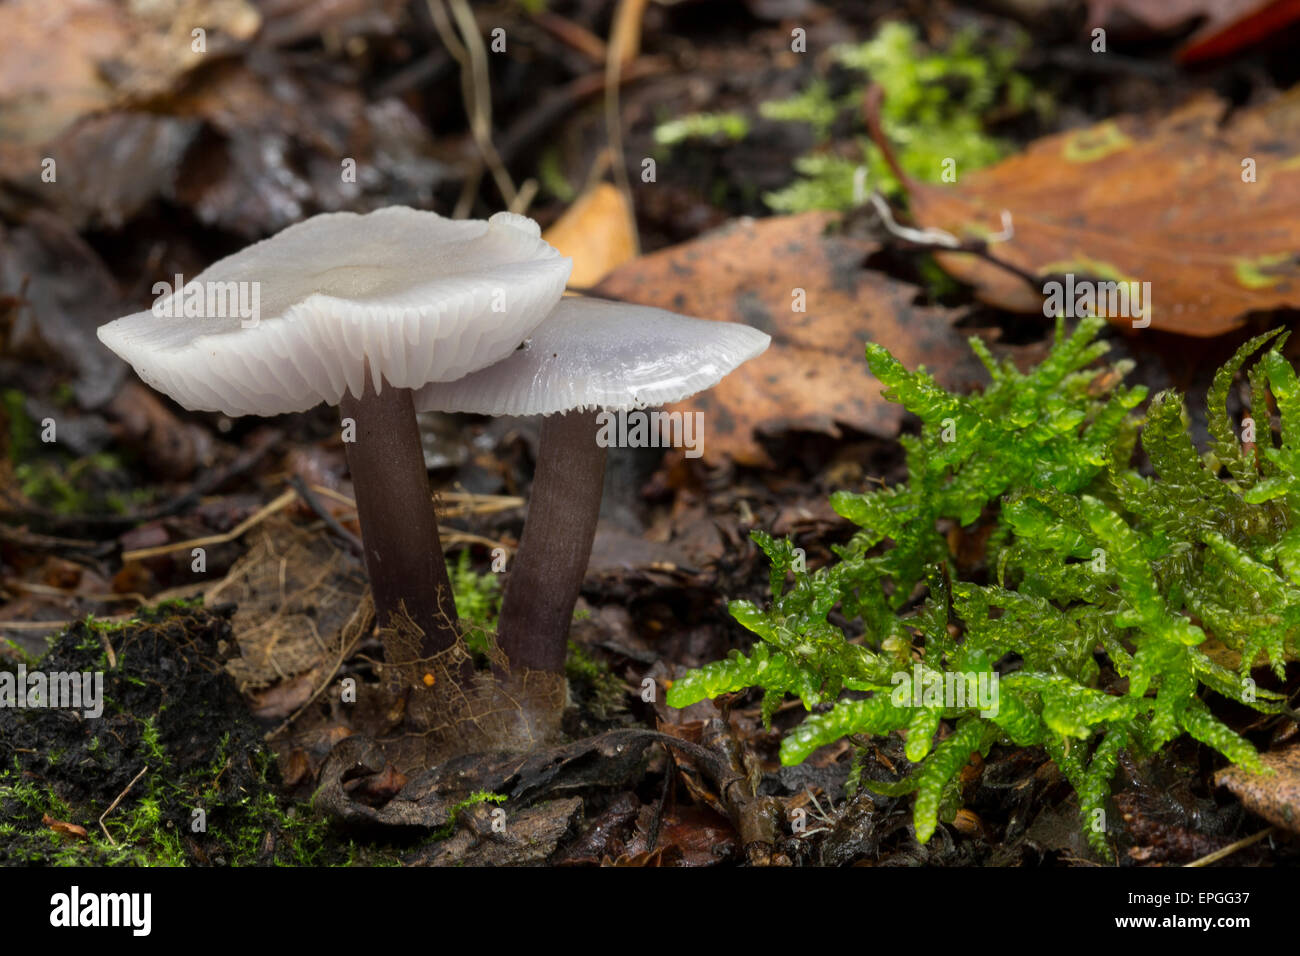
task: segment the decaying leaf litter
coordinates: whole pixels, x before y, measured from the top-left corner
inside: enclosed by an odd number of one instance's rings
[[[1051,334],[1031,279],[1065,272],[1150,279],[1160,292],[1151,331],[1112,330],[1114,351],[1137,358],[1136,380],[1203,393],[1213,371],[1248,333],[1280,323],[1295,306],[1295,65],[1259,47],[1191,73],[1170,64],[1184,21],[1149,20],[1109,71],[1078,59],[1091,40],[1087,23],[1017,22],[962,6],[924,5],[912,27],[936,51],[969,28],[994,48],[1025,27],[1038,39],[1021,67],[1056,103],[1054,113],[990,108],[989,126],[1013,145],[1002,162],[949,183],[909,170],[890,201],[897,222],[952,234],[969,252],[909,241],[866,201],[874,182],[841,182],[848,205],[773,217],[764,196],[793,182],[801,155],[835,156],[852,170],[872,148],[861,103],[869,81],[822,56],[791,51],[790,29],[805,22],[810,52],[874,36],[882,24],[868,11],[807,3],[797,11],[626,3],[597,15],[579,4],[504,12],[509,41],[529,59],[489,68],[490,88],[464,63],[457,3],[328,10],[196,0],[184,18],[93,3],[53,14],[35,2],[6,5],[0,23],[18,48],[52,66],[33,72],[11,57],[0,72],[0,333],[7,456],[1,468],[5,660],[41,653],[53,635],[68,669],[104,665],[120,712],[114,736],[5,711],[6,859],[215,863],[403,861],[420,864],[1070,864],[1088,861],[1070,791],[1043,753],[999,749],[962,771],[964,809],[924,847],[911,838],[908,798],[843,793],[853,748],[843,742],[792,768],[776,758],[789,700],[764,730],[757,701],[743,696],[672,710],[661,699],[674,677],[750,640],[726,612],[726,598],[761,598],[768,570],[747,532],[791,535],[816,567],[850,534],[826,503],[829,492],[900,477],[899,436],[914,427],[866,371],[862,346],[873,340],[957,390],[984,380],[963,339],[974,333],[1021,366],[1041,358]],[[432,767],[395,769],[372,744],[393,721],[392,702],[367,697],[380,653],[356,549],[355,511],[335,421],[321,411],[262,422],[183,413],[142,386],[94,342],[97,325],[147,303],[155,278],[185,273],[314,212],[402,204],[479,216],[508,205],[536,217],[579,267],[572,284],[611,298],[758,326],[775,339],[768,356],[682,408],[705,413],[704,457],[629,449],[614,455],[570,660],[569,743],[523,756],[470,755]],[[1122,768],[1116,801],[1133,837],[1123,861],[1182,863],[1230,850],[1236,863],[1287,859],[1289,776],[1267,783],[1199,772],[1196,745]],[[517,545],[537,442],[534,423],[428,415],[421,437],[448,518],[442,539],[472,581]],[[794,97],[823,81],[838,105],[823,142],[807,123],[771,118],[757,104]],[[667,118],[733,112],[749,120],[744,137],[714,132],[665,148],[656,133]],[[860,758],[883,780],[907,763],[898,737],[871,745]],[[216,838],[188,837],[191,805],[207,803]],[[209,22],[209,54],[190,56],[183,23]],[[228,806],[231,785],[259,793],[256,813]],[[58,420],[58,449],[42,447],[39,424]],[[202,722],[164,703],[203,701]],[[58,190],[41,180],[45,156],[58,162]],[[361,176],[339,178],[340,157],[354,157]],[[1279,767],[1286,768],[1285,731],[1274,724]],[[352,705],[337,690],[349,679],[363,690]],[[493,825],[496,806],[512,820],[503,839]],[[1241,181],[1242,157],[1256,160],[1255,182]],[[643,182],[641,157],[655,158],[655,181]],[[1015,234],[992,243],[1007,210]]]

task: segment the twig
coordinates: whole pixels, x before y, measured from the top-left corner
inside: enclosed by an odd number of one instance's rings
[[[501,541],[447,527],[439,526],[439,533],[446,548],[449,549],[461,544],[479,544],[491,548],[500,548],[509,554],[514,554],[517,548]]]
[[[6,541],[33,550],[55,552],[69,551],[80,552],[88,552],[95,557],[101,557],[113,550],[113,543],[109,541],[102,541],[68,538],[44,535],[0,523],[0,541]]]
[[[376,100],[399,96],[416,87],[437,80],[442,72],[452,66],[453,62],[445,50],[434,50],[399,70],[392,76],[377,86],[374,93]]]
[[[489,76],[486,53],[476,20],[466,0],[426,0],[436,29],[451,54],[460,63],[462,96],[471,131],[483,163],[489,171],[509,210],[522,213],[527,205],[521,205],[521,198],[492,141],[491,128],[492,121]],[[461,35],[457,38],[448,17],[447,5]]]
[[[100,635],[101,643],[105,650],[108,664],[110,670],[115,670],[117,666],[117,660],[115,652],[107,633],[101,630]]]
[[[326,524],[332,531],[346,542],[357,556],[364,556],[364,549],[360,539],[341,525],[338,521],[319,501],[299,474],[290,476],[289,483],[301,498]]]
[[[117,847],[116,842],[107,829],[104,823],[105,818],[113,811],[132,788],[147,771],[149,765],[145,765],[126,787],[114,800],[99,818],[98,823],[112,846]]]
[[[489,514],[521,507],[525,504],[525,499],[517,496],[499,495],[448,491],[435,494],[435,500],[465,505],[465,512],[477,514]],[[309,487],[316,493],[332,499],[354,510],[356,506],[355,500],[336,490],[317,484],[313,484]],[[440,512],[447,514],[450,509]]]
[[[885,199],[876,191],[869,198],[880,217],[882,224],[888,233],[919,249],[942,252],[957,252],[975,255],[1012,274],[1033,288],[1041,289],[1042,278],[990,253],[989,246],[996,243],[1009,241],[1015,234],[1010,211],[1001,210],[1002,231],[979,239],[962,240],[943,230],[932,228],[921,229],[900,225],[894,217]],[[877,84],[872,84],[864,94],[863,109],[870,137],[884,157],[888,166],[903,187],[909,194],[917,190],[918,184],[901,166],[883,129],[880,113],[885,91]]]
[[[9,585],[15,589],[25,593],[74,598],[100,603],[118,603],[126,601],[142,604],[149,603],[150,598],[139,592],[105,593],[93,593],[81,592],[73,588],[62,588],[48,585],[18,581]]]
[[[472,168],[462,183],[461,190],[453,210],[452,219],[466,219],[470,214],[484,174],[484,164],[480,159]]]
[[[881,120],[881,109],[885,96],[883,88],[877,83],[872,83],[864,93],[863,110],[870,138],[880,150],[891,171],[906,191],[910,193],[916,185],[915,180],[906,173],[894,153],[888,138],[884,132]]]
[[[644,12],[645,0],[621,0],[615,12],[611,34],[606,50],[605,83],[605,121],[609,149],[614,159],[614,177],[616,186],[622,193],[629,209],[636,207],[628,175],[623,141],[620,111],[620,77],[626,55],[630,62],[634,46],[639,46],[640,19]],[[634,253],[639,255],[640,247],[639,236],[633,230]]]
[[[121,557],[124,563],[191,548],[225,543],[238,538],[271,515],[285,508],[297,498],[297,492],[290,490],[285,492],[228,532],[154,547],[123,552]]]
[[[607,45],[603,39],[575,22],[552,12],[543,9],[529,14],[530,18],[540,27],[568,47],[580,53],[593,64],[600,64],[604,62],[607,51]]]
[[[882,195],[877,191],[873,191],[868,198],[876,210],[887,232],[912,244],[929,248],[941,248],[953,250],[960,250],[964,244],[957,237],[941,229],[930,227],[919,229],[899,225],[893,216],[890,207]]]
[[[1185,865],[1186,868],[1206,867],[1224,858],[1261,840],[1275,831],[1276,827],[1270,826],[1248,837],[1242,839]]]
[[[1010,214],[1004,211],[1003,231],[986,239],[961,240],[949,233],[935,228],[919,229],[898,224],[883,197],[876,191],[870,197],[872,205],[880,216],[881,223],[886,232],[914,248],[939,252],[972,254],[1014,275],[1031,287],[1041,291],[1043,278],[989,252],[990,241],[1005,241],[1013,232]]]
[[[555,122],[581,105],[584,101],[603,92],[606,86],[606,74],[604,68],[577,77],[561,87],[545,91],[530,109],[520,114],[499,138],[498,150],[504,162],[511,162],[526,147],[552,127]],[[671,72],[672,65],[666,58],[642,56],[619,70],[620,86],[648,77]]]
[[[524,500],[510,496],[475,495],[467,493],[446,492],[444,498],[471,503],[467,510],[473,513],[488,513],[522,506]],[[499,547],[509,553],[514,553],[516,549],[504,542],[441,525],[437,528],[445,551],[460,544],[481,544],[491,548]],[[311,488],[315,491],[335,500],[354,510],[356,506],[354,500],[343,494],[323,486],[312,484]],[[491,507],[475,507],[474,503],[483,499],[491,499]]]

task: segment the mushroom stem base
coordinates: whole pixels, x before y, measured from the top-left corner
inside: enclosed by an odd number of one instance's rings
[[[344,442],[353,483],[363,541],[365,563],[375,601],[377,620],[384,634],[385,656],[389,664],[401,665],[432,656],[455,645],[457,613],[437,529],[437,520],[423,455],[411,390],[385,385],[377,395],[368,369],[364,394],[359,400],[348,391],[339,404],[347,439],[347,418],[355,422],[354,440]],[[408,646],[397,635],[413,633],[409,627],[400,626],[402,609],[422,634],[418,646]]]
[[[606,451],[596,443],[597,412],[571,412],[544,417],[541,429],[538,459],[524,531],[508,580],[499,617],[498,643],[513,671],[522,668],[563,673],[572,616],[590,556],[601,500]]]

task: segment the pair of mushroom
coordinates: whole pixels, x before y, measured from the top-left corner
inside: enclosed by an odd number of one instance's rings
[[[569,627],[595,535],[606,452],[597,438],[597,411],[619,412],[677,401],[708,387],[768,346],[769,336],[747,326],[688,318],[653,308],[562,295],[573,264],[542,239],[535,221],[503,212],[485,221],[450,220],[430,212],[392,206],[369,214],[320,214],[217,262],[171,296],[204,294],[208,315],[173,318],[186,310],[154,309],[111,321],[97,331],[102,342],[133,366],[144,381],[188,409],[239,415],[275,415],[306,410],[322,402],[337,406],[356,431],[346,446],[368,571],[381,628],[407,618],[423,633],[421,653],[429,658],[455,644],[457,615],[437,531],[437,521],[415,418],[417,410],[545,417],[525,530],[509,574],[499,619],[498,644],[511,668],[563,672]],[[248,317],[219,308],[242,283],[257,283],[262,314]]]

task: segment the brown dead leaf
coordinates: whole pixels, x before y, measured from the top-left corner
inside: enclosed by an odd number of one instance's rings
[[[635,218],[623,194],[611,184],[600,182],[580,196],[544,234],[543,238],[566,256],[573,257],[574,266],[568,284],[580,288],[594,285],[614,269],[635,258],[639,249]]]
[[[281,720],[291,715],[311,698],[316,689],[314,670],[290,679],[281,681],[267,688],[249,693],[250,710],[257,719],[274,720]]]
[[[205,53],[194,51],[192,29],[202,24],[206,54],[216,53],[252,38],[262,22],[256,7],[244,0],[180,0],[176,3],[121,4],[107,0],[84,0],[70,4],[51,4],[41,0],[12,0],[0,6],[0,36],[5,36],[5,54],[0,60],[0,144],[16,151],[3,154],[7,166],[24,153],[18,148],[45,143],[83,117],[130,99],[142,100],[169,93],[182,75],[205,63]]]
[[[82,408],[99,407],[115,393],[125,374],[125,365],[104,348],[89,348],[85,343],[94,341],[96,327],[120,313],[122,297],[114,278],[96,251],[61,218],[45,211],[33,211],[22,226],[8,230],[0,226],[0,294],[16,293],[24,300],[8,333],[8,354],[31,362],[46,354],[76,370],[75,393]]]
[[[128,19],[120,5],[105,1],[56,6],[37,0],[20,0],[0,6],[0,35],[5,36],[5,54],[0,60],[0,143],[36,145],[47,141],[80,117],[112,103],[113,89],[97,68],[96,63],[122,53],[129,41]]]
[[[664,844],[651,851],[638,851],[623,854],[612,860],[607,856],[602,859],[601,866],[625,868],[654,868],[675,867],[683,865],[680,847],[674,844]]]
[[[360,778],[345,784],[345,789],[353,799],[376,807],[384,805],[396,796],[408,782],[408,777],[391,764],[386,764],[381,772]]]
[[[449,167],[436,157],[432,136],[410,109],[397,98],[368,103],[359,88],[309,70],[285,69],[269,80],[244,63],[232,61],[216,65],[172,104],[172,113],[181,118],[199,118],[217,137],[208,148],[189,150],[177,174],[174,189],[176,201],[191,208],[200,221],[257,239],[301,219],[306,213],[392,204],[429,205],[431,189],[445,178]],[[341,178],[338,156],[352,157],[368,174],[352,184]]]
[[[914,183],[910,205],[918,222],[969,238],[981,238],[1001,228],[1001,210],[1012,213],[1014,238],[994,245],[990,252],[1024,272],[1044,278],[1074,273],[1077,279],[1150,281],[1151,327],[1196,336],[1214,336],[1239,326],[1248,312],[1300,305],[1300,92],[1298,88],[1269,104],[1237,113],[1220,126],[1227,104],[1212,96],[1200,97],[1171,115],[1155,119],[1127,116],[1037,141],[1024,152],[993,167],[964,176],[959,187]],[[1013,311],[1041,312],[1043,290],[982,259],[967,254],[945,253],[937,258],[948,272],[973,285],[982,300]],[[1257,182],[1243,182],[1244,160],[1254,160]]]
[[[42,823],[48,828],[64,837],[84,840],[88,839],[87,831],[84,827],[64,821],[56,820],[47,814],[43,814]]]
[[[1215,20],[1197,32],[1178,52],[1178,59],[1184,63],[1193,63],[1223,57],[1274,37],[1278,32],[1300,21],[1300,3],[1295,0],[1258,0],[1245,13]]]
[[[568,846],[555,862],[565,865],[597,865],[603,857],[617,858],[626,851],[625,840],[643,805],[632,791],[623,791],[614,797],[602,812],[584,825],[582,832],[574,842]]]
[[[739,851],[739,842],[734,829],[726,818],[707,808],[695,806],[682,806],[671,809],[662,820],[659,832],[658,846],[664,848],[675,847],[680,853],[678,865],[687,867],[712,866],[731,858]]]
[[[1300,833],[1300,746],[1261,754],[1261,761],[1275,772],[1271,775],[1254,774],[1235,766],[1225,768],[1216,775],[1216,783],[1225,786],[1240,798],[1247,809],[1266,820],[1293,833]]]
[[[306,751],[300,747],[294,747],[280,762],[282,780],[286,788],[292,789],[312,779],[313,771],[310,758]]]
[[[673,408],[703,411],[705,422],[703,447],[705,458],[729,457],[744,464],[766,463],[768,457],[754,436],[755,429],[812,431],[837,436],[842,425],[885,438],[896,434],[904,411],[880,397],[880,384],[870,374],[863,355],[866,342],[880,342],[910,369],[923,363],[936,370],[944,385],[962,387],[980,381],[982,370],[953,326],[949,309],[913,305],[916,288],[861,266],[865,257],[877,248],[871,242],[823,233],[835,220],[833,213],[813,212],[794,216],[740,221],[699,239],[643,257],[617,270],[597,286],[595,294],[716,320],[745,322],[773,336],[769,351],[737,369],[715,387]],[[807,311],[794,311],[803,295]]]

